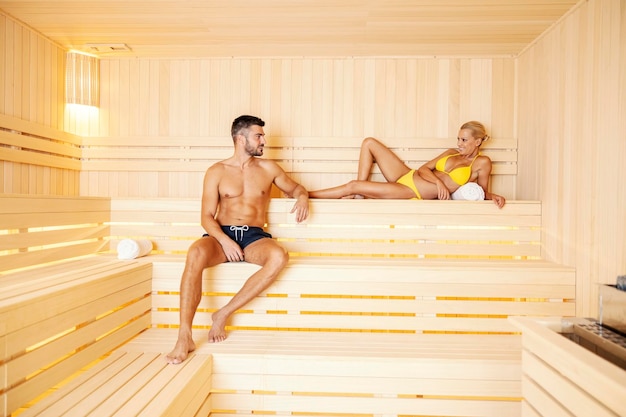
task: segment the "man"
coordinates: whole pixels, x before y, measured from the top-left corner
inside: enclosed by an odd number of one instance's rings
[[[202,286],[202,273],[204,269],[224,262],[246,261],[262,266],[259,270],[249,277],[237,294],[225,305],[211,315],[213,322],[208,337],[209,342],[220,342],[226,339],[225,327],[228,319],[235,311],[241,308],[273,283],[288,261],[288,253],[262,229],[265,223],[271,188],[273,183],[289,197],[297,199],[291,211],[296,213],[296,221],[301,222],[309,216],[308,193],[304,187],[292,180],[276,162],[261,158],[265,144],[264,121],[254,116],[243,115],[234,120],[231,130],[234,146],[234,155],[213,165],[206,172],[204,179],[201,214],[201,224],[207,233],[190,246],[181,280],[180,293],[180,325],[178,339],[173,351],[167,355],[167,361],[172,364],[182,363],[195,348],[192,336],[192,321],[201,298]]]

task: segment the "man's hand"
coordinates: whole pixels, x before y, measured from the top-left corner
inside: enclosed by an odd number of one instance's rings
[[[303,221],[308,217],[309,211],[308,196],[300,196],[296,201],[290,213],[296,213],[296,221],[299,223]]]
[[[240,246],[236,242],[229,238],[227,238],[219,242],[227,259],[228,262],[235,262],[244,261],[244,253]]]

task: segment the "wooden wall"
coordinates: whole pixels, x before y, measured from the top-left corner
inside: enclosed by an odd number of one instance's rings
[[[555,27],[518,57],[518,105],[519,171],[517,179],[517,191],[519,199],[537,199],[543,201],[544,247],[547,258],[577,267],[577,315],[597,317],[598,283],[615,283],[616,275],[626,273],[626,189],[622,181],[626,178],[626,0],[591,0],[582,3]]]
[[[65,50],[51,42],[36,32],[0,12],[0,114],[6,115],[56,129],[64,130],[64,102]],[[52,194],[61,195],[79,195],[79,171],[30,164],[11,162],[0,160],[0,193]]]
[[[509,59],[326,58],[306,58],[152,60],[148,59],[106,59],[101,62],[101,103],[99,117],[86,120],[73,119],[69,122],[76,134],[106,138],[137,138],[148,137],[175,141],[185,137],[220,141],[226,146],[233,146],[229,131],[232,120],[242,113],[261,116],[267,123],[265,130],[271,146],[272,138],[288,137],[314,141],[319,138],[348,139],[376,136],[391,145],[403,138],[442,138],[455,148],[458,129],[465,120],[478,119],[486,124],[495,140],[515,138],[513,130],[515,64]],[[81,175],[81,193],[86,195],[199,197],[204,172],[89,172]],[[304,183],[306,187],[332,186],[354,178],[355,174],[331,179],[325,184]],[[509,184],[499,184],[499,191],[511,198],[515,196],[513,179]]]

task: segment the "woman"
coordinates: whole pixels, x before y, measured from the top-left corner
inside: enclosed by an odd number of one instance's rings
[[[489,157],[480,154],[479,150],[482,143],[489,138],[481,122],[471,121],[462,125],[458,133],[457,148],[448,150],[423,165],[417,170],[411,169],[393,152],[375,138],[366,138],[362,143],[359,160],[357,179],[336,187],[308,192],[311,198],[363,198],[386,199],[431,199],[448,200],[459,187],[470,182],[477,183],[484,191],[485,199],[492,200],[500,209],[505,203],[505,197],[489,192],[489,185],[492,163]],[[376,182],[368,180],[372,166],[376,162],[387,182]]]

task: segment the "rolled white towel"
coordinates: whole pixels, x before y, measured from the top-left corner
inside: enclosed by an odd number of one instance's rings
[[[457,189],[450,197],[454,200],[468,200],[475,201],[484,200],[485,196],[484,191],[480,185],[474,182],[468,182]]]
[[[128,260],[147,255],[151,252],[153,246],[151,241],[146,239],[140,239],[136,240],[132,239],[124,239],[119,242],[117,247],[118,259],[123,260]]]

